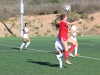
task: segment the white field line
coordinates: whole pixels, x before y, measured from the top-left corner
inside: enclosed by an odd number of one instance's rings
[[[2,46],[8,47],[17,48],[19,49],[19,47],[15,46],[8,45],[0,44]],[[35,49],[31,49],[29,48],[27,49],[36,51],[45,52],[50,52],[52,51],[47,51]],[[9,51],[7,50],[0,50],[3,51]],[[8,50],[11,51],[15,51],[13,50]]]
[[[84,56],[78,56],[78,57],[90,59],[96,60],[100,60],[99,58],[96,58]]]
[[[84,56],[78,56],[78,57],[90,59],[96,60],[100,60],[99,58],[96,58]],[[35,49],[27,48],[30,50],[43,52],[50,52],[52,51],[47,51]],[[19,48],[20,47],[14,46],[7,45],[1,44],[0,45],[3,46],[15,48]],[[9,51],[7,50],[0,50],[1,51]],[[8,50],[11,51],[15,51],[13,50]],[[28,51],[27,49],[26,51]]]

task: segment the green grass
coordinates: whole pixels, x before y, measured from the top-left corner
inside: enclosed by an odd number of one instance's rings
[[[57,52],[56,51],[54,47],[54,43],[56,39],[56,37],[35,37],[31,38],[31,45],[30,43],[29,48],[31,49],[25,50],[20,51],[17,47],[19,47],[23,41],[22,38],[16,37],[15,38],[11,37],[9,38],[0,38],[0,75],[100,75],[100,60],[88,58],[81,57],[77,57],[73,58],[69,57],[69,60],[74,64],[70,65],[66,65],[65,62],[64,58],[63,60],[63,64],[67,67],[65,69],[61,69],[60,70],[58,61],[55,56]],[[77,37],[79,44],[79,53],[83,56],[89,57],[96,58],[100,59],[100,36],[84,36],[82,37]],[[15,47],[9,47],[11,46],[17,46]],[[52,51],[50,52],[45,52],[47,51]],[[38,51],[41,50],[43,51]]]

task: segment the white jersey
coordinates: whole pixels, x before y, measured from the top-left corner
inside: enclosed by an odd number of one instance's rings
[[[60,41],[58,37],[57,38],[55,43],[55,47],[57,51],[60,50],[64,50],[64,46],[63,46],[61,41]]]
[[[24,31],[27,32],[28,32],[28,28],[26,27],[25,26]],[[23,33],[25,34],[27,33]]]
[[[77,32],[77,28],[74,24],[71,28],[72,31],[74,31],[70,36],[73,40],[77,41],[76,37],[77,33],[76,30]],[[73,35],[74,35],[74,36],[73,37]]]
[[[77,28],[74,24],[71,28],[72,31],[74,31],[76,32],[73,32],[73,35],[77,36],[76,35]]]
[[[28,38],[28,33],[27,35],[28,29],[29,28],[25,27],[23,32],[24,34],[23,33],[23,38]],[[26,32],[26,33],[25,34],[25,32]]]

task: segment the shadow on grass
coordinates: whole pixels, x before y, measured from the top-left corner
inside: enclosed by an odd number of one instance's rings
[[[21,50],[17,47],[10,47],[15,50]]]
[[[27,59],[27,62],[33,63],[46,66],[53,67],[59,67],[59,64],[53,64],[49,62],[38,61],[34,61],[30,59]]]
[[[50,52],[53,54],[59,54],[56,52]]]
[[[18,47],[10,47],[15,50],[20,50],[20,48]],[[21,50],[28,50],[26,49],[22,48],[24,49]]]

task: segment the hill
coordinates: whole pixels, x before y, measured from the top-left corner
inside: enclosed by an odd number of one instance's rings
[[[81,24],[82,26],[83,24],[83,33],[85,35],[100,35],[100,23],[99,19],[100,19],[98,16],[100,16],[100,12],[96,12],[98,13],[90,14],[88,18],[88,19],[83,20]],[[82,30],[82,28],[81,29],[80,27],[78,28]]]
[[[58,30],[56,30],[55,25],[54,27],[51,23],[55,20],[57,14],[51,14],[49,15],[40,15],[28,16],[24,16],[24,23],[26,23],[26,21],[29,25],[29,29],[31,32],[30,31],[29,36],[33,37],[36,36],[57,36],[58,32]],[[78,29],[80,32],[81,33],[83,33],[83,35],[99,35],[100,33],[100,29],[99,31],[100,27],[100,23],[99,19],[100,19],[98,16],[100,16],[100,12],[96,12],[98,13],[90,14],[88,18],[89,19],[83,19],[81,23],[77,25]],[[7,26],[14,34],[15,35],[18,37],[20,37],[20,18],[18,17],[14,17],[9,19],[4,21],[5,25],[7,25]],[[0,37],[4,37],[11,36],[11,35],[3,24],[0,22],[0,27],[1,25],[0,32],[1,30]]]

